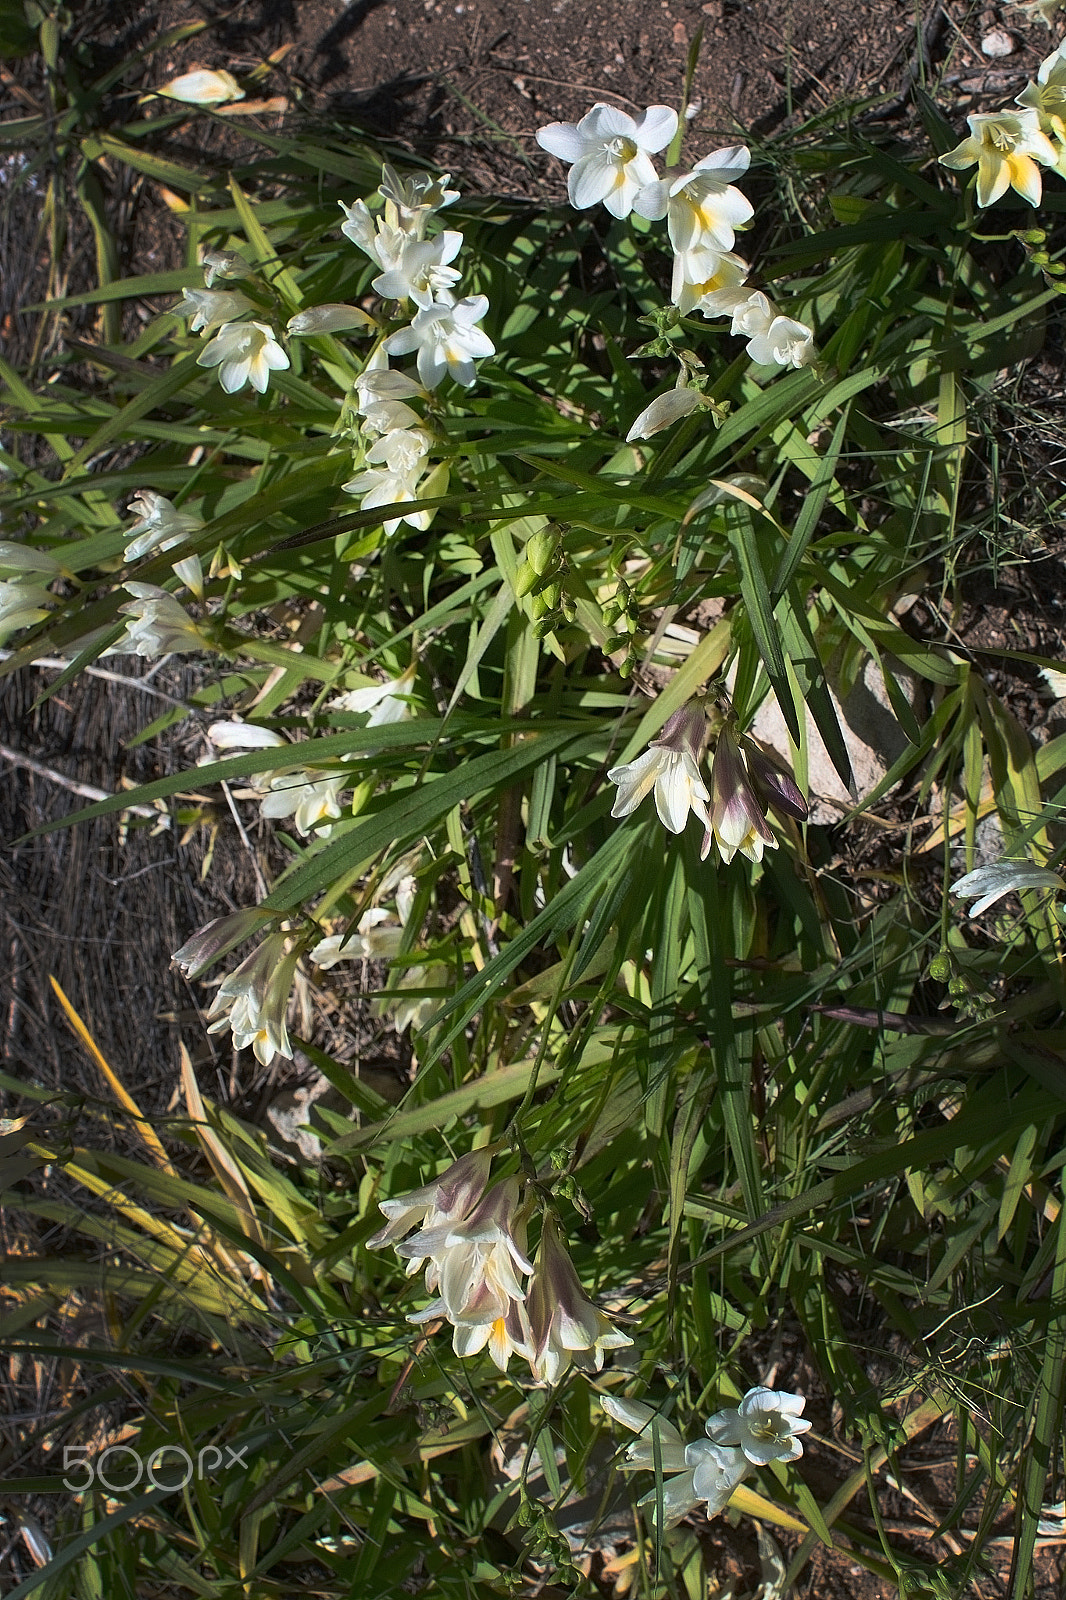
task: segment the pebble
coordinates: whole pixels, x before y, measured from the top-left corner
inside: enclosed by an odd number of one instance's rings
[[[992,30],[981,39],[981,50],[984,55],[995,58],[1010,56],[1015,51],[1015,42],[1011,35],[1002,29],[997,28]]]

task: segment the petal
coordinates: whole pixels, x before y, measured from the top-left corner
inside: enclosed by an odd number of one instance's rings
[[[615,106],[598,102],[577,124],[577,130],[588,144],[593,142],[601,144],[616,137],[621,137],[635,140],[638,126],[632,117]]]
[[[678,121],[677,113],[670,107],[658,105],[647,109],[636,125],[635,139],[640,148],[651,153],[657,153],[667,146],[677,131]]]
[[[615,186],[618,175],[617,162],[601,147],[578,161],[571,170],[568,181],[568,196],[575,209],[588,209],[606,199]]]
[[[588,141],[580,134],[576,125],[567,123],[557,122],[538,129],[535,136],[538,144],[542,148],[559,159],[570,164],[580,160],[588,151]]]

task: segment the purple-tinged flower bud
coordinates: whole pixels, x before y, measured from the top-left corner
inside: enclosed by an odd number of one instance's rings
[[[188,978],[197,977],[260,927],[264,920],[264,914],[255,906],[212,921],[197,931],[170,959]]]
[[[777,841],[766,822],[764,808],[751,783],[735,733],[728,725],[720,732],[712,763],[710,825],[705,833],[700,857],[706,859],[713,839],[717,844],[723,861],[728,863],[738,851],[752,861],[760,861],[765,847],[776,848]]]
[[[807,821],[809,808],[792,774],[784,765],[746,739],[743,746],[749,776],[760,800],[785,815],[799,821]]]

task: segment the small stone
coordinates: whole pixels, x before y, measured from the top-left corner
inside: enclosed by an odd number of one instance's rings
[[[999,58],[1011,55],[1015,49],[1015,42],[1011,35],[1001,28],[994,28],[981,39],[981,50],[984,55],[994,58]]]

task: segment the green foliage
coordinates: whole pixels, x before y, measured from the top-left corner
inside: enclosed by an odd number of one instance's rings
[[[663,317],[665,258],[647,230],[482,198],[449,209],[471,260],[463,292],[487,294],[496,355],[467,396],[445,387],[425,404],[444,472],[419,504],[353,509],[351,393],[370,344],[326,333],[298,342],[265,395],[224,393],[162,296],[199,284],[199,247],[242,251],[265,319],[368,294],[372,269],[338,233],[338,201],[371,194],[377,163],[338,133],[267,138],[227,184],[154,153],[134,123],[117,131],[73,122],[85,163],[78,193],[97,230],[99,289],[42,308],[50,319],[78,302],[106,309],[92,390],[61,359],[52,383],[2,367],[11,431],[53,451],[44,468],[5,451],[4,517],[62,565],[58,603],[0,670],[61,650],[77,655],[60,688],[121,621],[125,501],[146,485],[197,511],[203,525],[135,566],[137,581],[171,586],[174,555],[212,561],[201,628],[219,664],[192,701],[197,711],[229,706],[291,740],[286,756],[315,778],[344,775],[355,796],[326,834],[282,825],[291,858],[261,901],[265,928],[285,923],[305,953],[326,929],[350,930],[408,874],[414,901],[381,999],[422,1001],[415,1079],[399,1108],[305,1041],[352,1114],[333,1118],[323,1171],[283,1170],[261,1135],[199,1097],[187,1068],[184,1109],[154,1146],[130,1097],[116,1096],[137,1156],[62,1144],[38,1111],[14,1157],[17,1208],[107,1249],[8,1262],[4,1342],[27,1355],[57,1355],[62,1312],[100,1293],[108,1306],[108,1342],[68,1353],[115,1376],[127,1433],[145,1462],[165,1446],[240,1451],[246,1463],[164,1490],[64,1493],[56,1558],[20,1594],[138,1595],[150,1577],[182,1595],[510,1594],[526,1560],[583,1593],[560,1520],[571,1487],[603,1502],[614,1440],[581,1372],[539,1390],[405,1321],[423,1302],[391,1255],[366,1250],[382,1200],[419,1187],[472,1147],[490,1146],[562,1215],[578,1277],[635,1337],[634,1363],[593,1382],[650,1397],[692,1434],[782,1359],[777,1335],[801,1342],[855,1469],[821,1505],[796,1464],[760,1471],[761,1516],[807,1532],[788,1558],[787,1588],[820,1538],[916,1594],[963,1594],[980,1569],[997,1511],[1016,1507],[1019,1600],[1061,1441],[1066,1257],[1058,1199],[1065,1089],[1060,926],[1031,891],[993,940],[976,935],[929,882],[994,810],[1011,854],[1053,854],[1048,809],[1066,796],[1066,741],[1035,750],[976,662],[905,625],[897,600],[958,573],[990,534],[969,474],[991,431],[997,376],[1037,348],[1053,293],[1029,264],[1003,269],[973,236],[965,203],[917,159],[850,133],[801,132],[756,153],[773,225],[760,268],[816,330],[819,365],[768,380],[706,319]],[[729,682],[742,730],[768,693],[779,701],[802,779],[814,726],[843,782],[852,782],[838,699],[874,662],[905,748],[851,821],[905,781],[911,843],[847,875],[825,830],[781,823],[782,848],[758,861],[707,862],[648,813],[612,821],[606,770],[639,754],[684,704]],[[950,1417],[958,1450],[958,1507],[983,1506],[979,1536],[943,1571],[896,1544],[878,1511],[889,1473],[906,1475],[906,1442]],[[92,169],[105,158],[164,183],[183,199],[189,271],[119,278]],[[65,823],[279,770],[275,746],[171,775],[67,818]],[[672,381],[695,362],[712,406],[651,441],[623,442],[651,387]],[[675,1529],[640,1547],[645,1593],[703,1592],[702,1554]],[[405,720],[374,726],[329,699],[415,665]],[[52,1445],[102,1448],[91,1384]],[[27,1180],[44,1160],[66,1175],[70,1197],[42,1196]],[[153,311],[132,344],[117,338],[124,302]],[[640,318],[658,330],[645,366],[631,363]],[[928,694],[928,712],[901,687],[901,665]],[[870,1377],[869,1331],[893,1379]],[[383,522],[421,506],[429,529]],[[62,1472],[49,1470],[36,1492],[63,1494]]]

